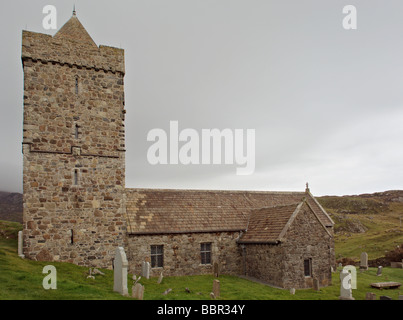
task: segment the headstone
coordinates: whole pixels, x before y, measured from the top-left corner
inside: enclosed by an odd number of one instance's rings
[[[376,294],[369,292],[368,293],[367,291],[365,300],[376,300]]]
[[[149,262],[147,262],[143,261],[142,264],[142,277],[146,277],[144,278],[149,279],[150,275],[150,273],[151,267]]]
[[[219,297],[220,295],[220,281],[218,280],[214,280],[213,283],[213,293],[215,297]]]
[[[403,300],[403,295],[399,295],[398,298],[398,300]]]
[[[360,270],[368,270],[368,254],[366,252],[362,252],[361,254],[360,261]]]
[[[166,295],[172,291],[172,289],[170,288],[166,290],[163,294],[164,295]]]
[[[23,253],[23,233],[24,232],[20,231],[18,233],[18,256],[21,258],[25,258],[25,257]]]
[[[132,288],[132,297],[137,299],[139,300],[143,300],[144,293],[145,287],[139,283],[136,283]]]
[[[339,299],[342,300],[355,300],[352,296],[352,291],[351,280],[352,278],[351,273],[344,269],[340,272],[340,282],[341,280],[340,289],[340,294]]]
[[[294,289],[296,288],[291,288],[290,290],[290,294],[293,295],[294,295],[296,290]]]
[[[313,286],[314,290],[319,291],[320,291],[320,288],[319,279],[315,278],[313,280]]]
[[[380,300],[392,300],[392,298],[388,296],[380,296]]]
[[[158,284],[162,284],[161,283],[163,279],[163,272],[161,272],[159,278],[157,282]]]
[[[104,275],[106,274],[102,272],[96,268],[93,268],[92,273],[95,274]]]
[[[114,265],[114,291],[119,293],[123,295],[128,295],[127,278],[127,273],[128,263],[125,252],[123,248],[124,247],[117,247],[115,252]]]
[[[382,276],[382,266],[379,266],[377,272],[376,276],[377,275],[378,276]]]
[[[215,296],[213,292],[211,292],[210,295],[211,299],[215,299]]]
[[[214,277],[219,277],[219,266],[218,262],[214,262],[213,267],[213,273]]]

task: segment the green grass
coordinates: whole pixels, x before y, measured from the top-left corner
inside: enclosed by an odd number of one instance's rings
[[[21,224],[0,221],[0,228],[7,231],[0,240],[0,300],[117,300],[132,299],[113,292],[113,271],[101,269],[106,275],[95,275],[95,279],[88,278],[88,268],[66,263],[33,261],[19,258],[17,254],[17,244],[16,235],[21,228]],[[221,291],[220,300],[337,300],[339,296],[340,285],[339,272],[334,272],[332,278],[333,285],[323,288],[318,292],[311,289],[297,290],[295,295],[291,295],[288,290],[279,289],[234,276],[226,275],[219,276]],[[143,279],[139,282],[145,286],[144,300],[211,300],[210,295],[214,278],[211,274],[197,276],[164,277],[162,284],[157,283],[158,278]],[[353,296],[358,300],[365,299],[366,292],[373,292],[377,294],[378,300],[380,295],[388,295],[394,299],[398,298],[399,290],[383,290],[371,288],[370,284],[374,282],[395,281],[403,283],[403,269],[383,268],[383,274],[380,278],[376,276],[376,269],[370,268],[367,272],[357,272],[358,289],[353,291]],[[57,290],[45,290],[42,285],[43,280],[46,275],[42,273],[43,267],[50,264],[57,268]],[[128,275],[128,287],[130,295],[132,286],[132,275]],[[169,288],[173,290],[167,295],[161,294]],[[186,292],[185,288],[189,289],[190,293]],[[403,286],[400,291],[403,295]]]
[[[66,263],[32,261],[18,257],[16,248],[17,244],[16,240],[3,240],[0,243],[0,300],[97,300],[109,300],[132,299],[113,292],[113,271],[101,269],[106,275],[96,275],[94,280],[87,278],[88,268]],[[297,290],[295,295],[291,295],[288,290],[279,289],[234,276],[225,275],[219,276],[221,291],[220,300],[338,300],[340,284],[338,272],[333,275],[333,285],[323,288],[318,292],[311,289]],[[144,300],[210,300],[210,294],[214,278],[210,275],[201,275],[199,276],[164,277],[162,284],[157,283],[158,278],[143,279],[139,282],[145,286]],[[366,292],[373,292],[378,295],[388,295],[394,299],[398,298],[399,290],[381,290],[370,288],[370,282],[396,281],[403,283],[403,269],[384,268],[382,277],[377,277],[375,268],[371,268],[367,271],[357,274],[358,289],[353,291],[353,296],[358,300],[365,299]],[[42,274],[43,267],[49,264],[54,265],[57,270],[57,290],[45,290],[41,284],[46,274]],[[128,289],[131,294],[132,282],[132,275],[128,275]],[[167,295],[161,294],[169,288],[173,290]],[[189,289],[190,293],[185,292],[185,288]]]

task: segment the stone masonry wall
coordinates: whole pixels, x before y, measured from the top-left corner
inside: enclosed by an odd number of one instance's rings
[[[246,274],[253,277],[260,279],[272,285],[284,288],[309,288],[313,287],[313,279],[318,278],[321,286],[326,286],[331,284],[331,266],[334,265],[334,242],[326,231],[305,203],[285,234],[284,239],[280,244],[245,244],[246,256]],[[305,277],[304,272],[304,259],[312,259],[312,277]]]
[[[334,264],[334,242],[332,238],[326,231],[305,203],[302,208],[286,233],[285,237],[286,239],[282,244],[284,264],[284,287],[288,288],[292,287],[297,288],[311,288],[313,285],[313,279],[317,278],[321,286],[326,286],[331,284],[331,268]],[[304,277],[304,259],[312,259],[312,277]]]
[[[128,242],[128,256],[130,272],[139,275],[141,271],[142,260],[151,262],[151,245],[163,245],[164,255],[164,264],[163,268],[153,268],[151,272],[151,276],[158,276],[163,271],[164,275],[169,276],[206,274],[213,274],[213,262],[218,261],[220,268],[220,273],[231,274],[240,274],[242,266],[241,259],[241,250],[235,241],[239,236],[239,232],[222,232],[218,233],[197,233],[177,234],[155,235],[129,235]],[[204,265],[201,264],[201,253],[200,255],[201,243],[212,242],[212,264]]]
[[[24,254],[30,259],[67,261],[77,264],[111,268],[115,246],[124,246],[126,229],[125,210],[125,181],[124,82],[124,50],[102,46],[98,48],[93,42],[75,38],[74,27],[66,38],[62,32],[55,37],[24,31],[22,42],[22,58],[24,74],[23,173],[24,202],[23,215]],[[79,24],[75,19],[72,28]]]

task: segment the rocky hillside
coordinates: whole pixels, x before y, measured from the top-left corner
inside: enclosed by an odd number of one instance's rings
[[[23,210],[22,199],[22,194],[18,193],[12,193],[0,191],[0,220],[13,221],[22,223],[22,214]]]
[[[335,242],[337,258],[343,258],[347,257],[358,260],[362,251],[366,251],[369,255],[369,259],[377,259],[385,256],[386,252],[393,250],[401,246],[403,242],[403,190],[392,190],[378,193],[343,196],[325,196],[316,198],[331,216],[335,223]]]

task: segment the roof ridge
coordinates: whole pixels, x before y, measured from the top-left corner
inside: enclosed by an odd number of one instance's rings
[[[162,192],[198,192],[221,193],[254,193],[269,194],[267,193],[276,194],[305,194],[305,192],[303,191],[275,191],[253,190],[242,190],[220,189],[189,189],[171,188],[173,189],[167,188],[125,188],[126,191],[144,191],[157,192],[155,191]]]

